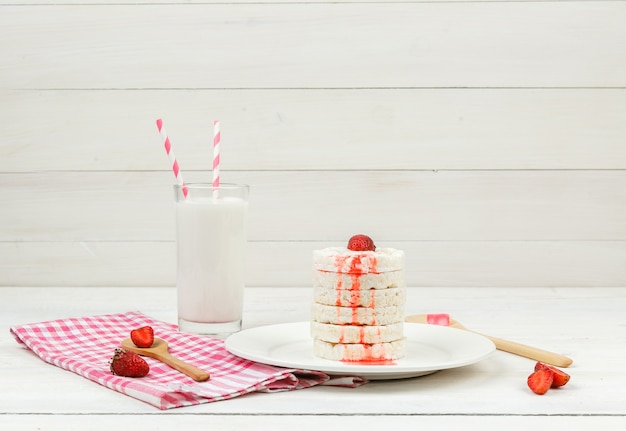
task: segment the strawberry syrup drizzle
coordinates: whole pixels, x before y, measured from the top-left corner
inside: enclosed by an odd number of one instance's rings
[[[357,325],[358,321],[358,309],[360,305],[361,297],[361,286],[360,277],[368,273],[363,270],[363,261],[365,258],[369,266],[369,273],[377,273],[377,260],[375,255],[360,254],[356,256],[335,256],[335,267],[337,274],[337,284],[336,284],[337,296],[336,305],[341,307],[341,292],[343,285],[342,278],[345,273],[343,269],[348,260],[352,257],[347,274],[351,278],[350,297],[350,307],[352,310],[352,326],[360,326],[359,335],[359,341],[365,350],[364,358],[356,361],[352,360],[344,360],[342,361],[350,364],[371,365],[395,365],[394,360],[383,359],[387,352],[382,352],[382,355],[374,355],[372,345],[365,343],[365,335],[366,329],[364,325]],[[344,344],[345,336],[345,325],[341,330],[339,342]],[[375,309],[375,296],[373,291],[369,307]],[[376,325],[376,316],[372,315],[371,325]],[[340,308],[338,308],[338,319],[340,316]],[[377,332],[380,339],[380,327]]]
[[[364,358],[360,360],[342,360],[342,362],[347,363],[353,365],[397,365],[394,361],[390,359],[383,359],[386,355],[386,351],[380,352],[383,354],[375,355],[373,352],[373,346],[370,344],[363,344],[363,347],[365,350]],[[345,346],[345,350],[347,350],[348,346]]]
[[[357,254],[355,255],[339,255],[335,257],[335,267],[337,274],[337,297],[336,302],[337,306],[341,306],[341,290],[343,286],[342,278],[345,273],[343,268],[350,259],[350,265],[347,274],[351,278],[350,295],[350,307],[352,311],[351,325],[355,325],[358,321],[358,309],[361,299],[361,284],[360,280],[361,276],[367,274],[364,270],[364,261],[369,264],[370,273],[377,273],[377,260],[375,255]],[[376,324],[374,316],[371,323],[372,325]],[[337,310],[339,320],[340,307]]]
[[[390,359],[365,359],[361,360],[342,360],[340,361],[351,365],[396,365],[396,362]]]

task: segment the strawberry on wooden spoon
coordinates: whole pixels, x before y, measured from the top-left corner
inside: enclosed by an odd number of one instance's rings
[[[134,344],[138,347],[144,348],[151,347],[154,341],[154,332],[152,326],[144,326],[131,331],[130,337]]]

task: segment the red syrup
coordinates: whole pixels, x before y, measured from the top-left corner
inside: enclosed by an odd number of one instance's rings
[[[337,275],[337,281],[336,286],[337,294],[336,305],[341,307],[341,292],[343,284],[344,267],[349,260],[350,264],[347,273],[351,280],[350,293],[350,302],[349,306],[352,310],[351,324],[355,326],[358,322],[358,310],[361,300],[361,284],[360,277],[368,273],[365,267],[369,268],[369,273],[377,273],[377,259],[375,255],[371,253],[365,253],[353,255],[339,255],[335,257],[335,268]],[[371,308],[374,308],[374,298],[372,295]],[[340,310],[338,307],[337,316],[339,322]],[[371,324],[376,324],[374,315]]]
[[[348,275],[351,280],[349,306],[352,310],[352,321],[351,325],[342,325],[339,341],[342,345],[345,341],[345,328],[349,326],[360,326],[359,340],[365,351],[364,358],[359,360],[341,360],[341,362],[351,365],[376,366],[385,366],[398,365],[393,359],[384,359],[386,352],[373,353],[372,345],[365,342],[365,330],[366,326],[357,324],[358,310],[361,300],[361,276],[368,274],[378,274],[377,265],[377,257],[372,253],[345,256],[335,256],[335,271],[337,275],[337,280],[335,288],[337,292],[336,303],[338,307],[345,307],[342,303],[341,292],[343,289],[343,275]],[[375,296],[372,288],[372,294],[370,302],[366,308],[375,308]],[[352,258],[348,271],[344,271],[344,267],[350,258]],[[373,316],[371,325],[376,325],[376,316]],[[364,269],[363,261],[365,261],[369,270]],[[340,309],[338,308],[338,322],[340,315]],[[379,338],[381,332],[379,327],[378,332]]]
[[[386,352],[384,350],[381,352],[379,351],[377,355],[373,351],[371,344],[362,344],[364,349],[365,353],[363,358],[359,360],[342,360],[342,362],[353,365],[396,365],[395,361],[388,359],[384,359],[384,356],[386,356]]]
[[[379,355],[373,355],[371,344],[365,343],[365,326],[358,324],[358,311],[361,301],[361,276],[370,273],[377,273],[377,260],[375,254],[364,254],[337,256],[335,258],[335,268],[337,275],[337,280],[336,287],[337,293],[336,306],[342,306],[341,296],[341,292],[343,285],[343,275],[347,274],[351,279],[349,307],[352,309],[352,326],[359,326],[359,339],[360,343],[364,348],[366,353],[364,358],[360,360],[342,360],[342,362],[357,365],[396,365],[395,361],[388,359],[381,359]],[[339,343],[344,343],[345,339],[345,328],[347,325],[342,327],[339,340]],[[375,296],[373,291],[368,308],[375,308]],[[350,265],[347,272],[344,271],[344,267],[350,258]],[[376,326],[376,319],[373,315],[371,324]],[[366,262],[369,271],[363,270]],[[338,307],[338,322],[340,315],[340,310]],[[380,337],[380,328],[378,334]]]
[[[369,359],[365,359],[363,360],[354,361],[348,360],[341,360],[341,362],[351,365],[371,365],[382,366],[397,365],[397,363],[392,360],[383,360],[385,359],[378,360],[374,359],[370,360]]]

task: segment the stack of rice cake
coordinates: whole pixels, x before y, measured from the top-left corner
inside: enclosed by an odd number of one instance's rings
[[[390,361],[404,357],[406,349],[406,340],[404,336],[404,310],[406,299],[406,286],[404,276],[404,251],[388,248],[380,248],[373,251],[355,251],[340,247],[330,247],[313,252],[313,267],[314,300],[311,316],[311,335],[314,340],[314,354],[325,359],[344,361],[375,362]]]

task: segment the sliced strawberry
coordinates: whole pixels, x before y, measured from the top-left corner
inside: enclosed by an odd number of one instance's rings
[[[551,386],[553,382],[553,378],[554,374],[551,370],[543,369],[534,372],[528,377],[527,382],[529,388],[538,395],[542,395],[546,393]]]
[[[147,375],[150,369],[149,366],[145,360],[135,353],[119,349],[115,349],[113,358],[111,360],[110,365],[110,369],[112,373],[119,376],[132,377],[143,377]]]
[[[347,249],[354,251],[375,251],[376,247],[373,241],[370,237],[366,235],[359,234],[353,236],[349,239]]]
[[[130,336],[133,343],[138,347],[142,348],[151,347],[154,341],[154,332],[152,326],[145,326],[131,331]]]
[[[550,365],[541,362],[537,362],[534,369],[537,371],[543,369],[549,370],[554,373],[553,379],[552,388],[555,388],[563,386],[568,383],[570,379],[570,375],[559,369]]]

